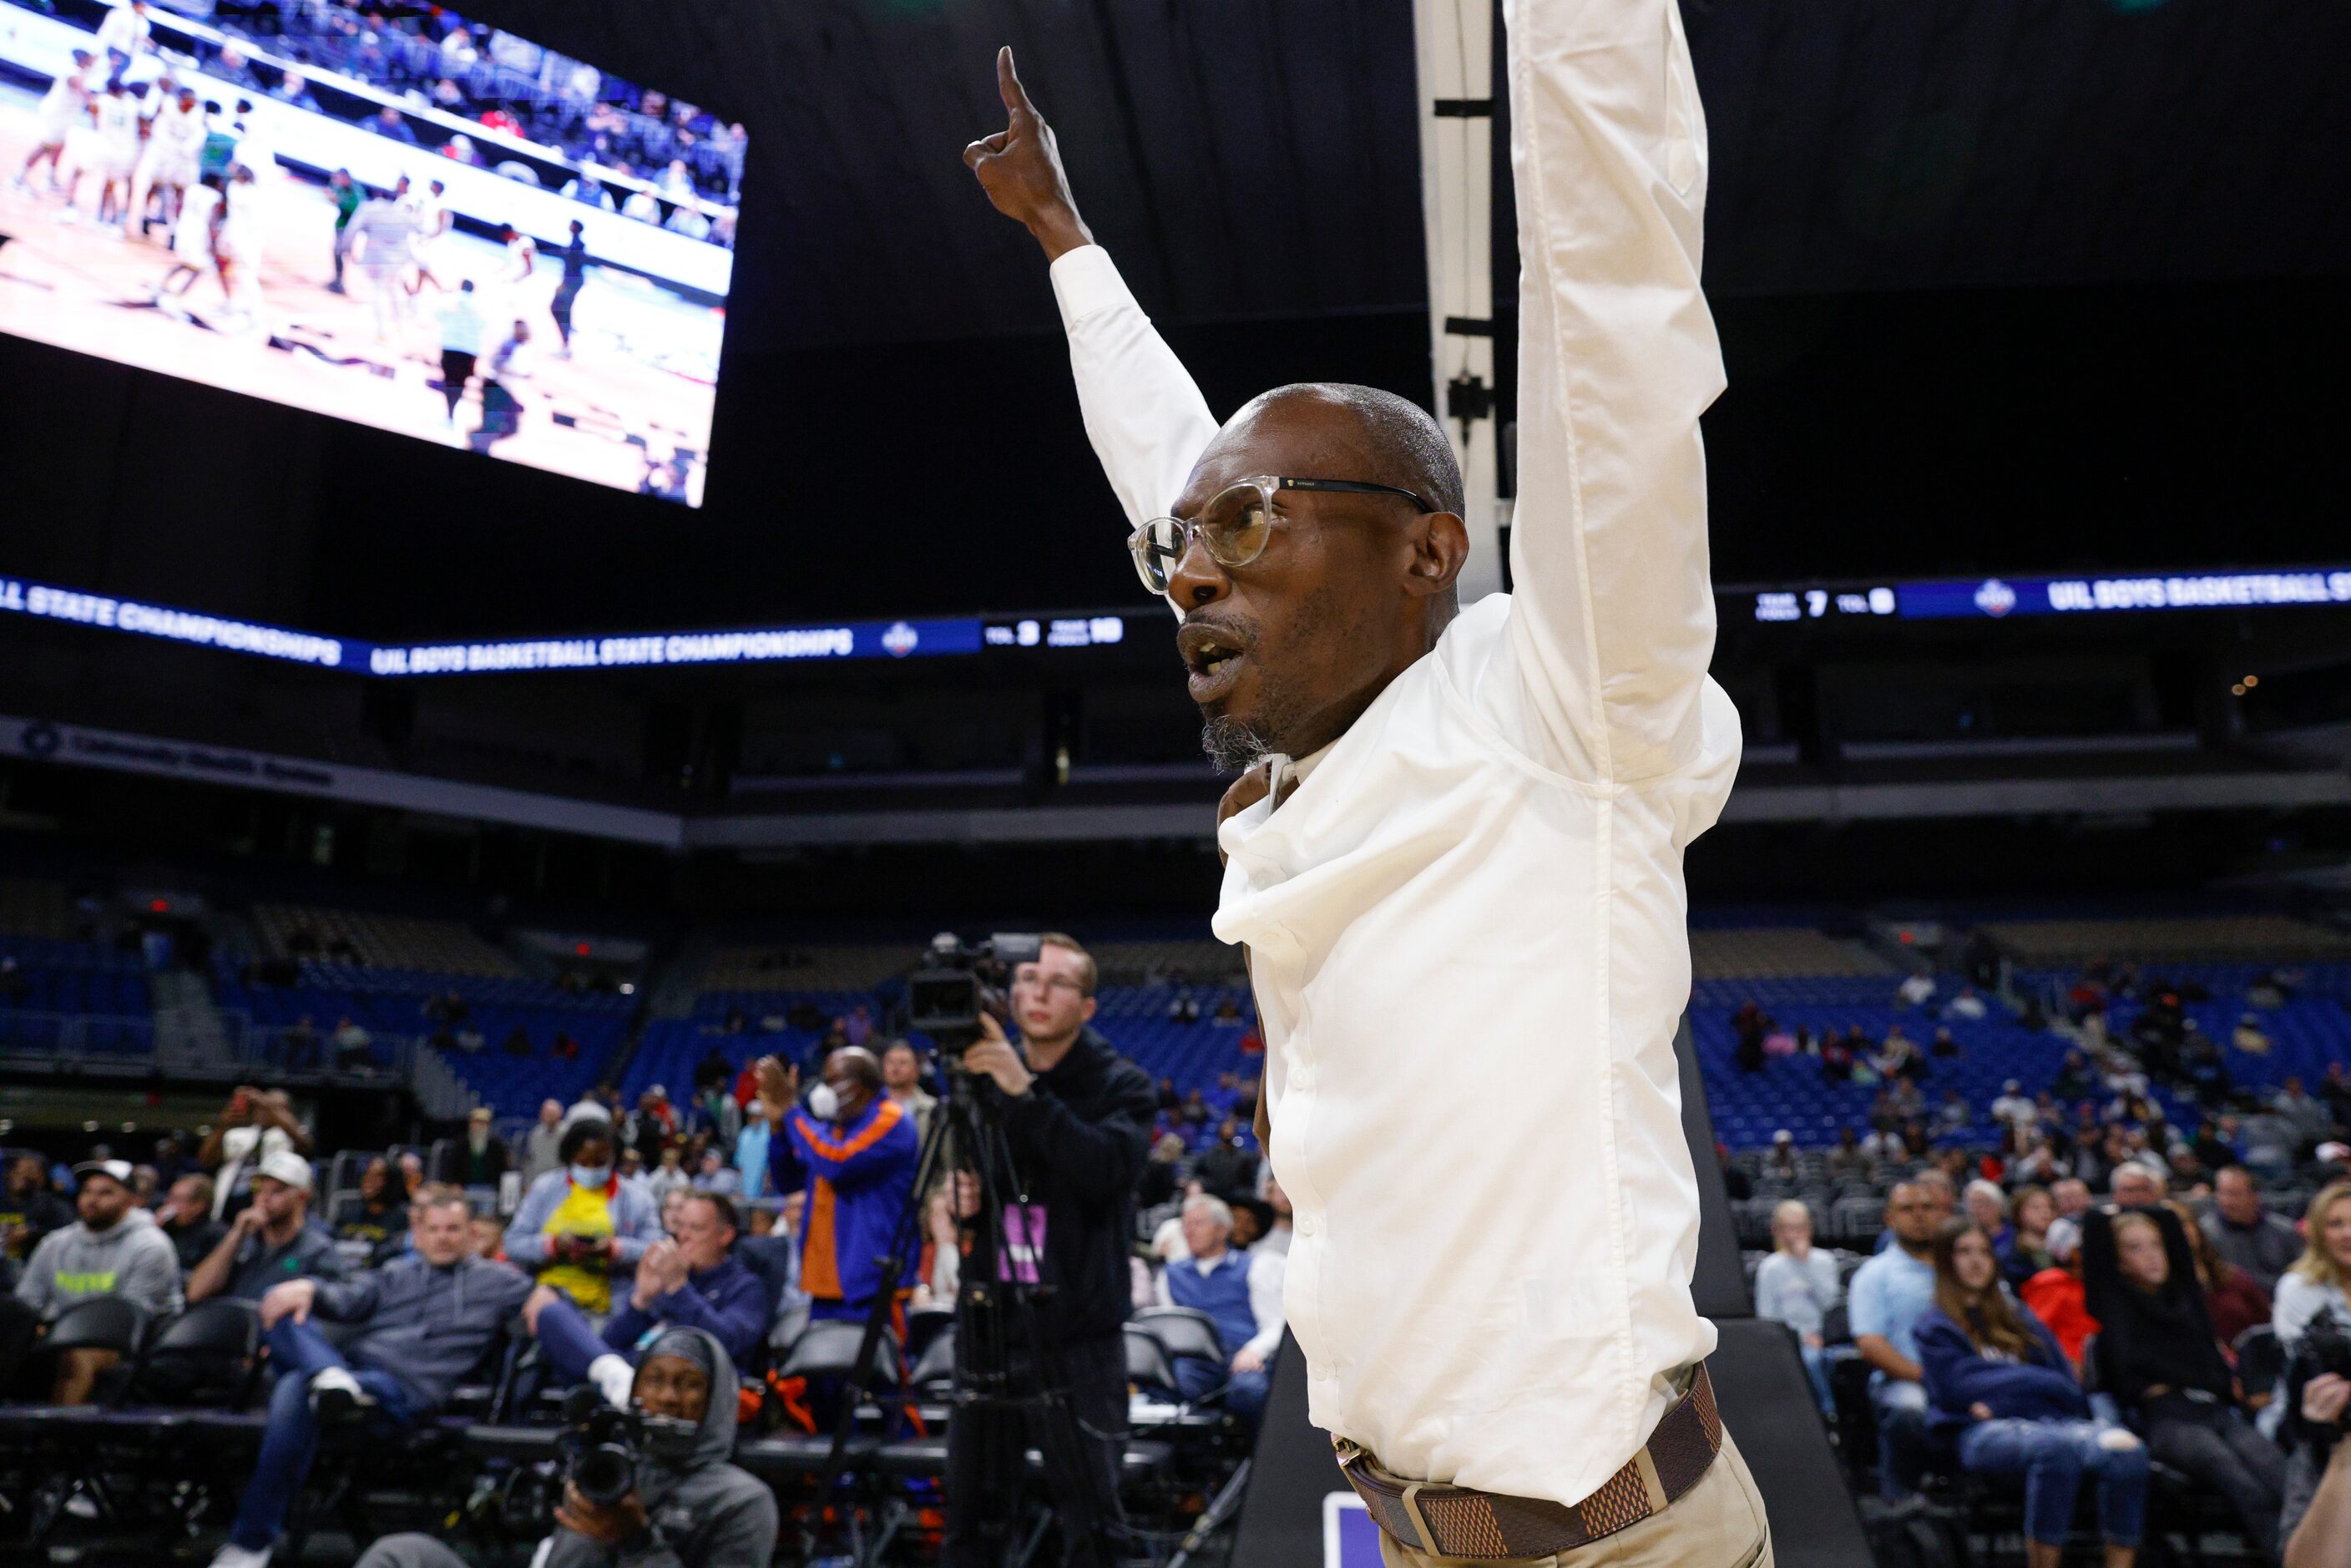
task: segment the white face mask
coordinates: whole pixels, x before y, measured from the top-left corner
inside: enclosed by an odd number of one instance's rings
[[[820,1082],[810,1092],[807,1102],[810,1111],[820,1121],[834,1121],[839,1116],[841,1109],[839,1096],[830,1084]]]

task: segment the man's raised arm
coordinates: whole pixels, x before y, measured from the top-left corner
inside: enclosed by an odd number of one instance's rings
[[[1510,97],[1521,267],[1518,497],[1511,534],[1514,637],[1531,703],[1565,771],[1608,782],[1650,779],[1687,768],[1700,756],[1700,701],[1716,632],[1708,558],[1706,483],[1698,419],[1724,386],[1719,349],[1699,282],[1706,159],[1705,125],[1677,0],[1518,0],[1508,8]]]
[[[999,93],[1008,114],[1007,131],[969,143],[963,155],[998,210],[1026,225],[1045,250],[1071,348],[1072,366],[1086,430],[1131,524],[1165,514],[1187,481],[1193,465],[1218,428],[1196,386],[1133,298],[1106,251],[1096,245],[1075,208],[1052,131],[1029,100],[1007,47],[997,57]]]

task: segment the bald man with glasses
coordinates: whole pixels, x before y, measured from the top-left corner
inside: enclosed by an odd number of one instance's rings
[[[1722,810],[1740,755],[1739,715],[1707,673],[1715,642],[1699,416],[1723,387],[1720,353],[1699,284],[1706,133],[1678,9],[1668,0],[1520,0],[1509,15],[1509,92],[1521,267],[1518,475],[1508,593],[1461,605],[1457,585],[1469,549],[1462,482],[1447,437],[1426,411],[1384,390],[1325,383],[1277,387],[1220,423],[1079,216],[1050,131],[999,56],[1007,127],[965,151],[992,203],[1028,227],[1049,256],[1087,429],[1128,518],[1138,574],[1180,617],[1176,640],[1211,758],[1241,774],[1219,808],[1225,880],[1213,929],[1247,950],[1267,1046],[1268,1151],[1295,1212],[1285,1312],[1307,1360],[1308,1406],[1381,1528],[1389,1562],[1417,1565],[1545,1556],[1565,1568],[1638,1561],[1742,1568],[1771,1556],[1761,1500],[1718,1416],[1703,1364],[1716,1335],[1691,1300],[1699,1196],[1682,1126],[1674,1039],[1690,985],[1683,852]]]

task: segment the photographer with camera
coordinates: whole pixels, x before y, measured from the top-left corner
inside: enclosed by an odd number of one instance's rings
[[[670,1328],[653,1342],[637,1367],[628,1415],[599,1408],[565,1437],[569,1458],[563,1499],[554,1514],[556,1528],[532,1556],[533,1568],[766,1568],[774,1557],[779,1516],[775,1495],[764,1483],[730,1463],[737,1424],[737,1375],[723,1344],[700,1329]],[[359,1568],[465,1568],[465,1559],[433,1536],[413,1532],[380,1540],[359,1560]]]
[[[960,1068],[1001,1092],[1000,1118],[1027,1212],[1005,1216],[1008,1239],[1042,1239],[1037,1323],[1044,1385],[1063,1395],[1076,1430],[1075,1451],[1041,1430],[1032,1438],[1015,1412],[975,1406],[958,1412],[948,1428],[947,1529],[941,1558],[944,1568],[997,1568],[1005,1544],[991,1539],[990,1467],[1008,1461],[1016,1478],[1023,1451],[1034,1440],[1042,1453],[1045,1487],[1061,1525],[1064,1565],[1107,1565],[1118,1560],[1123,1524],[1118,1492],[1129,1399],[1122,1331],[1132,1299],[1128,1254],[1134,1224],[1134,1196],[1157,1103],[1153,1081],[1089,1026],[1097,1008],[1095,961],[1072,937],[1047,932],[1035,956],[1012,971],[1009,1002],[1021,1039],[1017,1048],[985,1011]],[[957,1207],[967,1224],[978,1215],[977,1182],[957,1172]],[[1028,1355],[1016,1337],[1012,1351],[1016,1370]]]

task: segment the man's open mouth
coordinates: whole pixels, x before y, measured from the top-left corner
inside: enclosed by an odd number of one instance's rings
[[[1209,623],[1195,622],[1184,625],[1178,632],[1178,649],[1189,672],[1188,691],[1195,703],[1205,704],[1229,695],[1248,655],[1243,639],[1234,632]]]

